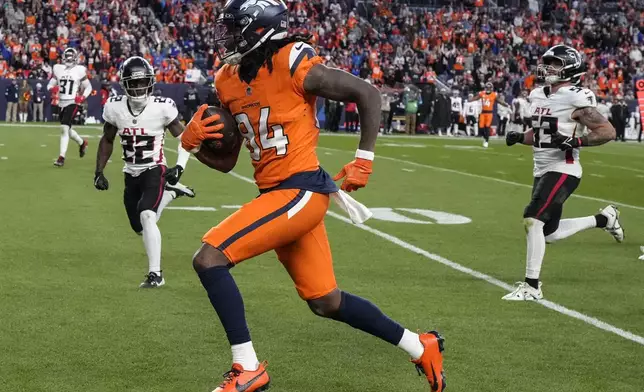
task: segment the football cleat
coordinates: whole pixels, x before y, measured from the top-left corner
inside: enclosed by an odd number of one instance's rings
[[[266,370],[266,363],[261,363],[256,371],[252,371],[244,370],[240,364],[233,363],[231,370],[224,374],[224,381],[215,389],[211,392],[259,392],[269,390],[270,378]]]
[[[483,144],[484,149],[485,148],[488,148],[488,143],[486,140]]]
[[[166,190],[175,192],[177,198],[179,197],[186,196],[192,198],[193,198],[197,195],[193,189],[186,186],[178,182],[174,185],[172,185],[166,182],[165,187]]]
[[[620,215],[620,211],[615,205],[610,205],[599,211],[601,212],[599,213],[607,218],[607,224],[604,230],[610,233],[617,242],[622,243],[625,237],[624,232],[619,219]]]
[[[534,288],[525,282],[517,282],[516,284],[517,286],[515,290],[508,294],[502,297],[503,300],[514,301],[537,301],[543,298],[543,294],[541,288],[542,284],[540,281],[538,290]]]
[[[85,139],[83,139],[83,143],[79,146],[79,152],[80,158],[83,158],[86,154],[86,153],[88,146],[88,141]]]
[[[419,375],[425,375],[430,385],[432,392],[441,392],[445,390],[446,384],[443,368],[443,363],[444,339],[437,331],[431,331],[419,335],[420,341],[424,347],[424,351],[421,357],[417,360],[411,360],[415,365]]]
[[[156,288],[164,285],[165,281],[162,275],[162,273],[157,274],[154,272],[148,272],[150,273],[145,276],[145,280],[141,283],[139,287],[142,288]]]
[[[642,246],[641,245],[640,250],[642,253],[643,254],[639,257],[639,261],[640,260],[644,261],[644,246]]]
[[[65,166],[64,165],[65,161],[65,157],[61,156],[60,155],[54,163],[54,166],[59,167]]]

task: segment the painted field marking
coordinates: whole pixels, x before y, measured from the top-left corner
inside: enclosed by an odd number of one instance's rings
[[[497,182],[509,185],[517,186],[531,189],[532,185],[525,184],[493,177],[475,174],[447,168],[429,165],[401,159],[379,155],[378,154],[377,159],[387,160],[418,167],[426,168],[438,171],[450,173]],[[644,211],[644,207],[600,198],[573,193],[571,197],[588,200],[601,202],[634,209]],[[353,152],[345,150],[323,147],[318,147],[318,149],[336,151],[348,153],[352,153]]]
[[[401,170],[407,172],[415,172],[415,170],[406,168],[402,168]]]
[[[458,271],[478,279],[485,281],[506,291],[512,291],[514,287],[489,275],[480,272],[417,247],[399,238],[379,230],[375,229],[363,224],[354,224],[350,219],[332,211],[327,211],[327,215],[365,231],[366,231],[414,253],[418,254]],[[644,346],[644,337],[635,334],[612,325],[598,319],[568,308],[548,300],[542,300],[533,302],[559,313],[581,321],[597,328],[617,335],[625,339],[639,344]],[[227,174],[248,183],[255,184],[254,180],[232,171]],[[177,153],[177,150],[167,148],[167,150]],[[192,155],[190,159],[197,160]]]

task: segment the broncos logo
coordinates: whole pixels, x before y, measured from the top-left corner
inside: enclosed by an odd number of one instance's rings
[[[241,11],[245,11],[250,8],[254,8],[257,7],[261,9],[263,11],[268,7],[280,5],[278,0],[248,0],[241,5],[240,9]]]

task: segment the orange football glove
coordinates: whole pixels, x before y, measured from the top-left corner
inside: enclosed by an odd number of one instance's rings
[[[342,191],[351,192],[366,186],[370,175],[372,172],[372,161],[367,159],[357,158],[355,160],[345,165],[341,171],[332,179],[335,181],[344,178],[341,187]]]
[[[218,139],[223,138],[223,134],[219,132],[224,128],[224,124],[219,122],[220,118],[218,114],[202,119],[204,112],[209,106],[205,104],[201,105],[188,124],[181,136],[181,142],[183,149],[193,153],[197,152],[203,140],[210,139]]]

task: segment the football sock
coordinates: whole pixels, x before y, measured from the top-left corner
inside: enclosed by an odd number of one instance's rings
[[[547,242],[554,242],[568,237],[581,231],[592,228],[599,227],[604,227],[597,224],[599,222],[595,216],[590,216],[586,217],[569,219],[564,219],[560,221],[557,230],[545,237]],[[603,215],[599,214],[604,220],[608,220]]]
[[[525,218],[526,230],[527,247],[526,258],[526,278],[534,279],[538,279],[545,252],[546,243],[543,231],[544,223],[534,218]]]
[[[259,365],[259,361],[251,341],[248,342],[231,346],[232,354],[232,362],[239,364],[246,370],[254,371],[258,369]]]
[[[487,143],[489,140],[489,134],[490,132],[488,127],[484,127],[486,128],[483,128],[483,133],[484,139]]]
[[[65,157],[68,145],[69,139],[69,127],[66,125],[61,125],[60,149],[60,156]]]
[[[595,226],[591,226],[594,227],[600,228],[604,228],[606,227],[608,222],[608,218],[605,216],[601,214],[598,214],[594,216],[595,222]]]
[[[176,192],[174,191],[169,191],[165,190],[163,194],[162,198],[157,209],[156,218],[157,222],[161,217],[163,210],[170,202],[176,198]]]
[[[70,138],[76,142],[77,144],[81,145],[83,144],[83,140],[78,134],[76,131],[70,128],[69,131]]]
[[[419,359],[422,355],[424,351],[424,347],[420,341],[419,335],[410,331],[405,329],[402,337],[400,341],[397,346],[405,351],[415,360]]]
[[[380,309],[370,302],[360,297],[342,291],[340,309],[335,316],[334,319],[345,323],[355,328],[363,331],[395,345],[399,344],[404,334],[404,330],[402,326],[392,320],[382,313]]]
[[[231,346],[240,345],[251,341],[250,333],[248,329],[245,317],[244,303],[240,292],[229,270],[229,266],[217,266],[198,272],[199,279],[207,293],[211,303],[218,315],[221,323],[226,333]]]
[[[156,215],[152,210],[147,210],[140,213],[141,224],[143,228],[142,236],[149,263],[149,272],[161,273],[161,234],[156,222]]]
[[[539,279],[533,279],[525,277],[525,282],[529,284],[532,287],[536,289],[538,289],[539,281]]]

